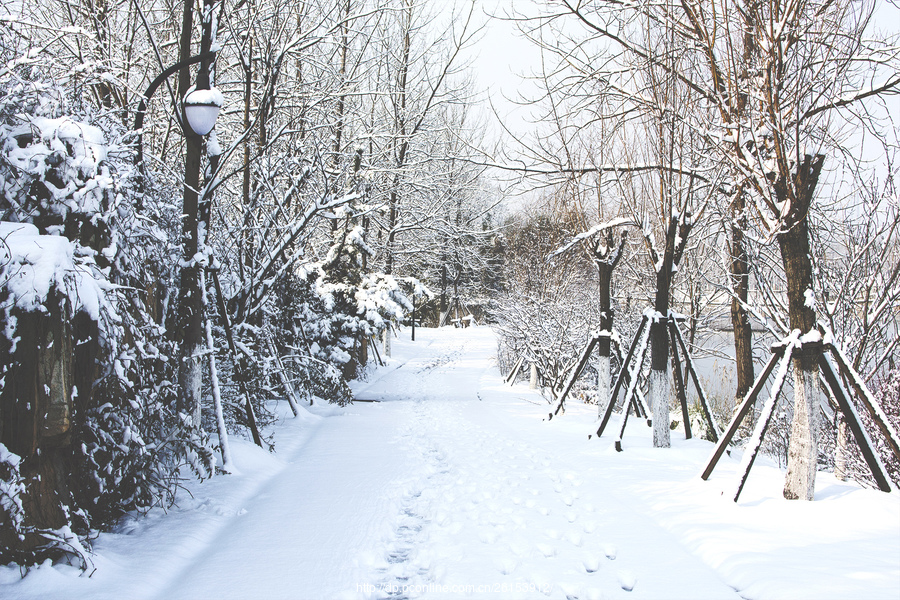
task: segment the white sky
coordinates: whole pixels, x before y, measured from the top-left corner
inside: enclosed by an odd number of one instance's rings
[[[478,97],[483,100],[485,110],[490,112],[492,104],[507,127],[518,135],[529,132],[535,127],[529,122],[530,108],[517,105],[514,101],[524,95],[529,96],[534,84],[523,78],[539,64],[540,54],[536,47],[520,34],[515,23],[501,18],[513,12],[513,6],[517,3],[520,7],[525,3],[512,0],[479,0],[477,8],[479,22],[485,24],[479,40],[470,50],[469,58],[472,65]],[[496,124],[496,117],[490,116],[490,122],[495,134],[499,135],[500,129]]]
[[[469,50],[467,58],[471,64],[477,94],[488,125],[488,139],[498,139],[502,133],[498,118],[518,137],[529,137],[537,127],[533,122],[531,107],[518,105],[514,100],[535,96],[536,85],[525,77],[540,67],[540,51],[520,33],[516,23],[502,18],[514,14],[515,10],[522,12],[534,7],[535,0],[476,0],[477,22],[485,25],[480,38]],[[900,12],[896,0],[878,0],[874,25],[876,30],[896,32],[900,29]],[[893,108],[900,110],[900,96],[888,100],[891,112],[898,114]],[[458,0],[461,9],[465,0]],[[491,105],[498,115],[492,114]]]

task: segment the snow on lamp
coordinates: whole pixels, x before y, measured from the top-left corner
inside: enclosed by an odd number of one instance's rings
[[[205,136],[213,129],[217,117],[223,103],[223,96],[217,88],[211,89],[195,89],[185,96],[183,103],[185,117],[192,131],[200,136]]]

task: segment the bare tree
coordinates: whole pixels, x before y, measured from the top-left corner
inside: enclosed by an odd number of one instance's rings
[[[778,244],[787,281],[787,301],[790,326],[811,342],[816,323],[808,216],[817,191],[829,147],[835,144],[830,120],[833,113],[848,111],[862,102],[895,91],[900,83],[896,45],[866,36],[875,3],[818,1],[778,2],[761,1],[684,2],[640,4],[616,8],[620,17],[593,3],[576,5],[563,0],[564,9],[609,43],[670,73],[706,108],[691,115],[694,126],[733,171],[733,202],[739,223],[743,193],[749,194],[747,209]],[[818,388],[816,359],[811,352],[795,359],[794,422],[784,497],[811,499],[813,495],[817,449],[815,437]],[[674,42],[691,68],[671,69],[642,40],[624,35],[618,24],[629,16],[675,33]],[[871,123],[872,114],[861,111],[855,117]]]

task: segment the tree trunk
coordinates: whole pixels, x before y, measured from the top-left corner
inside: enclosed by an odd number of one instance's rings
[[[738,191],[731,206],[730,274],[732,290],[731,315],[734,342],[737,383],[735,394],[735,407],[739,406],[754,382],[754,369],[752,351],[752,331],[750,321],[745,307],[749,297],[749,264],[744,239],[744,232],[747,226],[747,220],[744,214],[744,191]]]
[[[176,340],[180,346],[179,381],[180,387],[179,410],[189,417],[194,425],[199,426],[202,376],[200,356],[203,344],[202,312],[203,308],[200,286],[199,268],[193,260],[198,251],[198,215],[199,207],[197,190],[199,186],[200,170],[201,138],[189,134],[187,146],[183,209],[182,252],[183,265],[181,269]]]
[[[788,499],[813,500],[818,452],[817,437],[817,421],[819,397],[817,354],[795,351],[794,366],[794,411],[788,455],[787,473],[783,495]],[[812,291],[812,269],[807,221],[804,213],[802,218],[778,236],[786,277],[790,327],[804,334],[812,331],[815,325],[815,315]]]
[[[205,241],[199,238],[208,232],[209,199],[203,199],[206,204],[205,211],[199,196],[202,158],[205,146],[203,138],[193,133],[185,121],[183,127],[186,139],[185,174],[183,193],[182,262],[178,326],[176,335],[181,347],[179,370],[179,410],[189,417],[188,426],[199,427],[201,418],[202,370],[202,352],[204,345],[203,315],[204,311],[200,272],[201,267],[195,258]],[[208,52],[212,46],[212,13],[215,0],[204,0],[204,5],[211,15],[202,22],[201,53]],[[200,63],[196,83],[197,89],[209,89],[211,80],[211,61],[207,59]],[[184,59],[190,55],[190,32],[183,31],[181,51]],[[184,22],[187,27],[192,21],[192,3],[186,0],[184,6],[185,13]],[[186,87],[180,87],[182,100]],[[182,85],[186,82],[181,77],[178,84]]]
[[[598,365],[597,400],[599,413],[601,417],[605,407],[610,402],[610,382],[611,370],[610,366],[611,344],[611,336],[613,325],[613,314],[611,304],[611,279],[613,268],[608,262],[598,262],[600,313],[600,331],[609,333],[601,336],[597,343],[599,361]]]
[[[665,260],[657,274],[657,285],[655,303],[656,314],[650,324],[651,358],[649,385],[649,393],[653,418],[653,447],[670,448],[669,383],[668,367],[669,363],[669,340],[666,320],[669,308],[668,304],[672,265],[670,260]]]
[[[10,314],[15,321],[16,345],[13,353],[8,343],[3,343],[1,356],[4,366],[5,384],[0,390],[0,442],[11,452],[21,457],[20,472],[25,484],[25,492],[21,497],[25,526],[40,530],[54,530],[66,525],[68,519],[65,506],[72,506],[70,480],[74,467],[72,460],[75,450],[72,437],[74,410],[73,384],[77,384],[79,379],[74,369],[76,356],[68,305],[54,289],[48,297],[48,312],[23,312],[13,307]],[[40,552],[48,540],[37,531],[18,537],[8,522],[0,522],[0,544],[13,553]],[[87,404],[92,389],[78,389]]]
[[[184,127],[186,139],[185,172],[183,191],[182,228],[182,265],[175,339],[180,345],[179,368],[179,411],[187,415],[193,424],[199,425],[202,375],[199,355],[202,347],[203,334],[202,321],[202,299],[200,290],[198,269],[193,261],[199,246],[199,234],[198,229],[200,172],[201,168],[202,138],[193,134],[185,122]],[[186,60],[191,54],[191,39],[193,4],[192,0],[185,0],[181,38],[180,60]],[[186,68],[179,73],[179,97],[183,99],[190,85],[190,71]]]

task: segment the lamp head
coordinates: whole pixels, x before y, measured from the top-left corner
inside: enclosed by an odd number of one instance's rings
[[[205,136],[214,128],[217,117],[223,104],[223,96],[217,88],[211,89],[195,89],[185,96],[183,102],[184,115],[190,129],[199,136]]]

